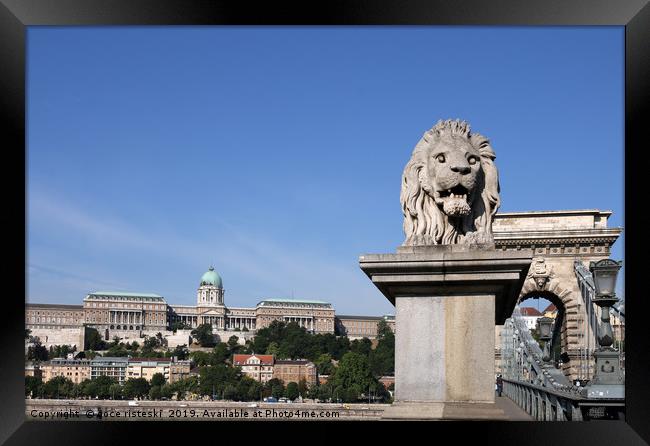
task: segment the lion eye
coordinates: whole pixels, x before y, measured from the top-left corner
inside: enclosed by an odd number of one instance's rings
[[[477,158],[472,156],[472,157],[469,158],[468,161],[470,165],[475,165],[477,161]]]
[[[443,163],[445,162],[445,156],[441,154],[436,157],[436,158],[438,162]]]

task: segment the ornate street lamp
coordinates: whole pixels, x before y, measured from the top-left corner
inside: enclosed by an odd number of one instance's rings
[[[601,309],[601,323],[598,328],[597,339],[599,346],[593,355],[596,361],[596,372],[592,381],[585,389],[588,397],[611,398],[624,398],[623,378],[620,369],[620,352],[613,348],[614,338],[610,321],[610,309],[618,300],[615,293],[617,275],[622,265],[622,261],[616,261],[609,259],[604,259],[597,262],[590,262],[590,271],[592,275],[595,289],[595,296],[591,301]]]
[[[550,359],[550,341],[552,337],[552,326],[554,322],[552,318],[545,317],[537,318],[537,328],[540,340],[544,341],[544,346],[542,358],[543,364],[542,363],[543,368],[546,368]]]
[[[597,339],[599,344],[599,350],[615,350],[611,347],[613,344],[614,338],[610,321],[610,307],[614,305],[618,300],[615,294],[615,287],[618,272],[622,266],[622,262],[617,262],[609,259],[605,259],[597,262],[590,262],[590,270],[592,274],[596,293],[593,299],[593,303],[601,308],[601,320],[602,324],[599,327]]]

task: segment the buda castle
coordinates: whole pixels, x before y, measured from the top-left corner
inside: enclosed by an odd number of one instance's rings
[[[176,305],[167,303],[164,297],[156,294],[101,291],[90,293],[83,300],[83,305],[26,304],[26,328],[45,345],[70,344],[83,348],[84,326],[97,329],[105,340],[110,340],[117,336],[121,339],[134,339],[161,334],[171,339],[177,329],[193,329],[202,324],[210,324],[214,333],[226,341],[236,330],[238,337],[246,339],[252,337],[256,330],[269,326],[274,320],[296,323],[311,333],[330,333],[348,336],[352,338],[376,337],[378,320],[386,320],[394,331],[394,316],[337,316],[331,303],[316,300],[276,299],[264,299],[253,308],[225,306],[225,292],[221,277],[212,266],[201,277],[197,291],[196,305]]]

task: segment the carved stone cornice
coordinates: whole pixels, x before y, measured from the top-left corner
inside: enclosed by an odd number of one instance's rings
[[[620,228],[603,228],[601,229],[543,230],[535,231],[494,231],[495,244],[538,244],[542,245],[551,244],[571,244],[594,243],[614,243],[624,229]]]
[[[535,255],[554,256],[609,255],[609,248],[615,243],[623,228],[601,228],[597,229],[587,228],[589,229],[514,231],[503,231],[494,233],[495,245],[497,249],[508,250],[515,250],[532,248]]]

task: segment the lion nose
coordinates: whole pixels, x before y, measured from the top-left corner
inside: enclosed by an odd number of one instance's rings
[[[457,165],[453,165],[450,167],[452,171],[461,173],[462,174],[466,174],[470,172],[471,170],[471,168],[467,165],[463,165],[459,166]]]

